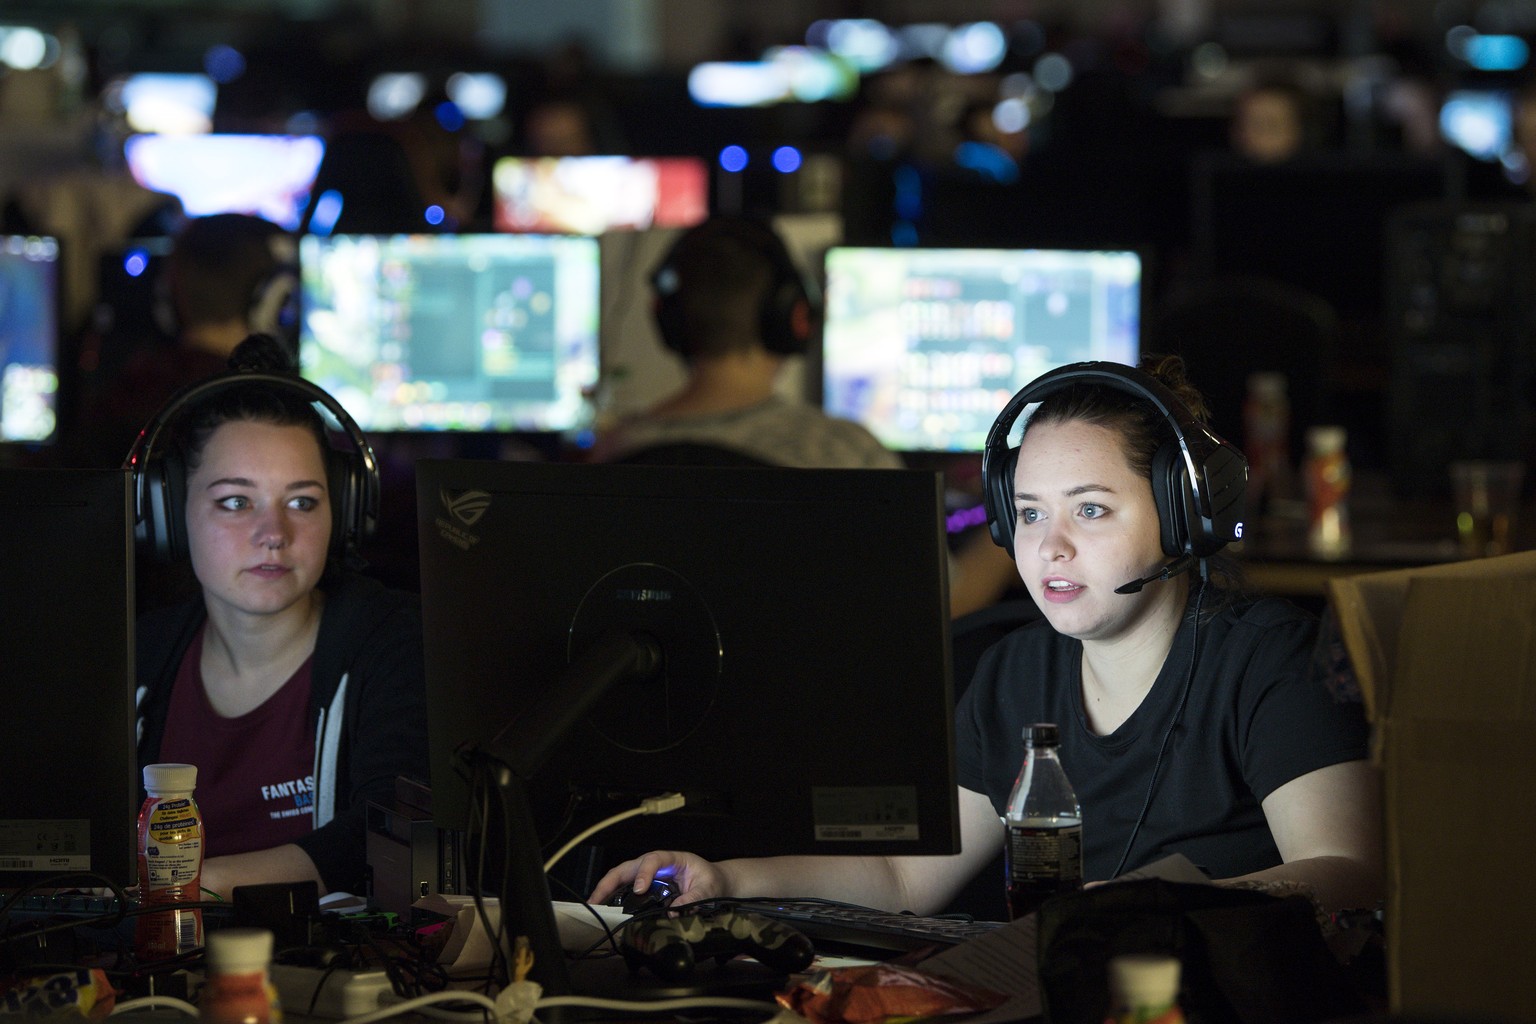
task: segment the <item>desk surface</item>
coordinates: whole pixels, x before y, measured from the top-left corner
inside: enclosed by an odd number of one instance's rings
[[[1448,499],[1397,500],[1379,493],[1368,492],[1350,505],[1351,542],[1337,555],[1318,554],[1307,545],[1304,508],[1294,506],[1252,524],[1249,538],[1227,550],[1235,557],[1248,583],[1257,591],[1295,598],[1325,599],[1328,580],[1342,576],[1438,564],[1461,559],[1455,532],[1455,513]],[[1516,550],[1536,547],[1536,505],[1524,509],[1516,525]]]

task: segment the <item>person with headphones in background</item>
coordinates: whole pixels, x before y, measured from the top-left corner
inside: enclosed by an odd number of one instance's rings
[[[291,233],[261,217],[230,213],[188,219],[176,234],[156,287],[156,338],[117,339],[134,348],[110,377],[97,383],[86,397],[81,418],[81,463],[114,465],[142,425],[172,395],[185,386],[224,371],[235,347],[254,332],[274,336],[293,352],[296,348],[298,269],[297,241]]]
[[[1019,574],[1044,617],[1005,636],[985,654],[955,713],[962,852],[949,858],[763,858],[708,862],[687,853],[656,851],[616,866],[600,880],[589,899],[601,903],[625,882],[641,893],[659,876],[681,893],[672,906],[722,896],[826,897],[894,911],[937,912],[1001,849],[1005,832],[999,823],[1024,755],[1022,729],[1035,721],[1059,724],[1061,760],[1082,805],[1084,878],[1105,881],[1178,852],[1221,882],[1288,892],[1301,889],[1327,910],[1375,908],[1384,891],[1378,779],[1367,759],[1367,729],[1358,693],[1335,693],[1312,666],[1318,635],[1316,617],[1278,598],[1245,596],[1229,573],[1211,569],[1211,556],[1241,537],[1246,463],[1240,450],[1210,432],[1198,415],[1204,403],[1184,378],[1181,360],[1169,358],[1140,369],[1108,363],[1076,363],[1047,373],[1015,395],[992,426],[983,456],[985,498],[993,540],[1014,553]],[[1039,403],[1015,443],[1009,436],[1027,407]]]
[[[198,766],[197,797],[206,822],[202,886],[226,898],[238,885],[314,880],[323,891],[365,891],[365,801],[389,802],[399,775],[426,781],[428,765],[422,630],[418,599],[359,574],[358,547],[378,523],[378,466],[366,438],[330,395],[293,373],[289,354],[274,339],[256,334],[234,349],[229,371],[185,388],[145,427],[126,462],[133,475],[140,551],[159,560],[188,561],[202,591],[195,600],[141,614],[136,634],[139,763],[179,762]],[[350,450],[332,446],[326,421],[339,425]]]
[[[592,454],[595,461],[739,463],[802,468],[902,468],[904,461],[859,423],[828,415],[815,405],[787,400],[775,391],[787,358],[805,353],[814,336],[819,312],[810,287],[781,238],[769,223],[756,217],[717,214],[681,235],[652,274],[655,321],[664,344],[684,359],[688,374],[683,387],[642,414],[625,419],[599,437]],[[956,617],[991,605],[1008,587],[1013,570],[980,534],[962,542],[951,558],[951,612]]]
[[[722,458],[801,468],[899,468],[902,460],[859,424],[829,416],[814,405],[787,400],[774,390],[787,359],[805,352],[813,337],[817,312],[811,290],[779,235],[766,221],[746,216],[716,215],[682,234],[652,274],[655,319],[663,343],[685,361],[688,377],[680,390],[642,413],[622,421],[598,438],[593,456],[597,461],[640,460],[645,452],[664,446],[690,445],[723,450]]]

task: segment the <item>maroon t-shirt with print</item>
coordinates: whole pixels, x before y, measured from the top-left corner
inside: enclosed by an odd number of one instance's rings
[[[173,688],[160,753],[162,762],[194,764],[198,769],[195,797],[204,821],[205,857],[249,852],[286,844],[312,831],[314,736],[310,713],[311,660],[307,659],[284,685],[262,705],[241,716],[225,719],[211,707],[199,671],[204,636],[200,630],[183,657]]]

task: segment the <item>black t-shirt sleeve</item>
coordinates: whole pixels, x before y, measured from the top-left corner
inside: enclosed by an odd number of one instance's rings
[[[1358,693],[1331,686],[1317,665],[1318,633],[1313,623],[1292,619],[1271,623],[1258,616],[1235,627],[1260,630],[1248,672],[1244,675],[1239,699],[1245,728],[1241,751],[1244,777],[1256,798],[1261,801],[1288,782],[1319,769],[1368,756],[1368,728]]]

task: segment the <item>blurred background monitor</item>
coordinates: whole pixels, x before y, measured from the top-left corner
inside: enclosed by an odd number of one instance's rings
[[[1194,271],[1204,277],[1241,275],[1263,277],[1297,286],[1327,301],[1341,318],[1374,322],[1382,314],[1386,273],[1385,242],[1389,216],[1410,204],[1453,198],[1461,187],[1459,174],[1451,162],[1389,154],[1318,154],[1276,163],[1256,164],[1231,154],[1207,154],[1196,162],[1192,187]]]
[[[54,440],[58,410],[60,318],[60,283],[59,244],[52,236],[0,236],[0,442],[39,443]]]
[[[222,213],[239,213],[259,216],[292,231],[300,225],[326,147],[317,135],[211,134],[192,135],[142,134],[129,137],[123,144],[129,172],[142,187],[177,197],[188,215],[199,216]]]
[[[594,234],[616,229],[687,227],[701,222],[709,213],[709,177],[706,162],[696,157],[579,156],[575,157],[504,157],[495,162],[493,172],[494,204],[493,225],[499,231]]]
[[[589,406],[586,393],[598,379],[599,261],[597,239],[576,236],[467,234],[459,235],[305,235],[300,242],[302,297],[300,356],[303,375],[332,393],[364,430],[549,432],[575,429],[586,422]]]
[[[1044,371],[1065,363],[1093,359],[1135,364],[1139,355],[1142,261],[1137,252],[1028,249],[915,249],[834,246],[826,255],[826,300],[822,355],[822,405],[829,413],[862,423],[891,449],[910,452],[979,451],[998,411],[1017,390]]]
[[[217,85],[208,75],[197,73],[165,72],[140,72],[126,75],[110,84],[103,94],[108,109],[121,113],[130,129],[136,132],[179,134],[210,132],[217,99]]]
[[[464,70],[449,73],[441,84],[457,113],[470,122],[492,119],[500,114],[506,105],[508,88],[505,77],[493,72]],[[431,81],[428,75],[419,71],[395,71],[378,73],[369,82],[366,99],[368,112],[379,121],[402,120],[412,115],[427,97]]]
[[[1509,153],[1514,139],[1512,94],[1506,89],[1461,88],[1446,93],[1439,112],[1440,130],[1446,141],[1479,160],[1491,162],[1501,160]]]

